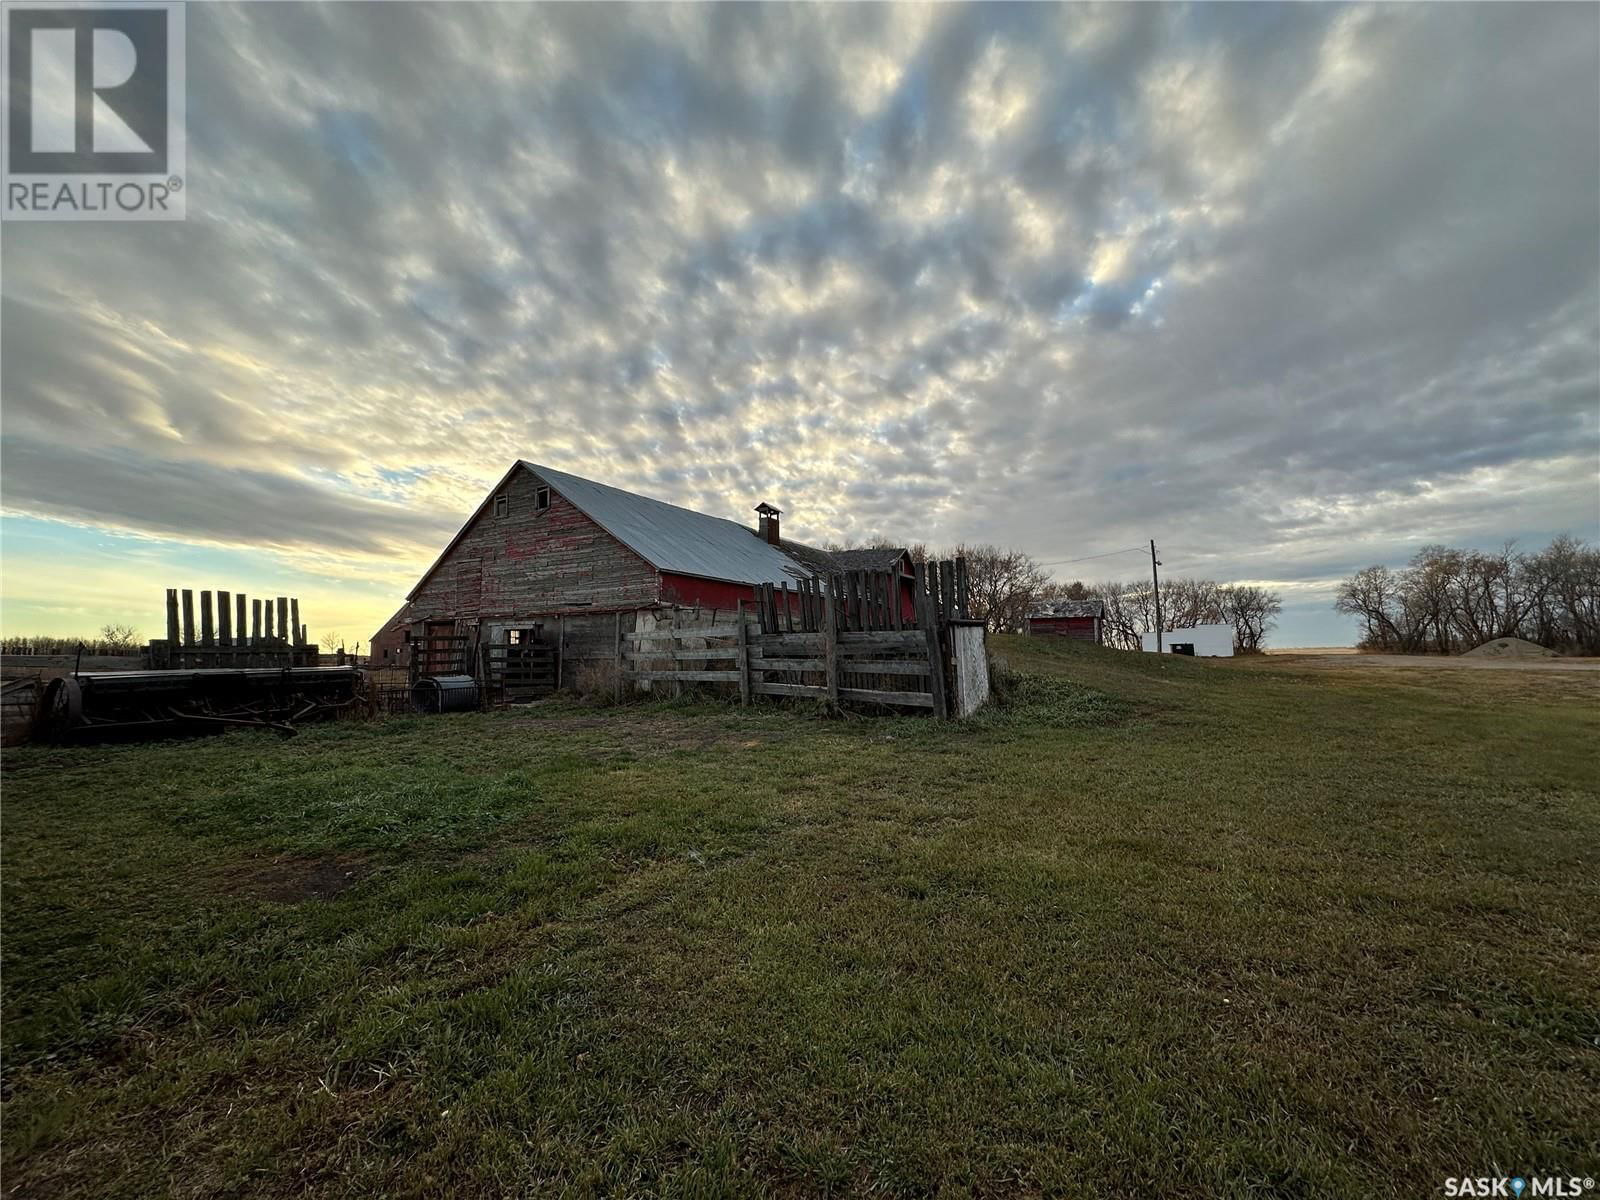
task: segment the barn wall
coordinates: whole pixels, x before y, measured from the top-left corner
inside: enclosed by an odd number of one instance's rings
[[[664,601],[691,608],[698,606],[704,609],[735,610],[740,600],[750,603],[754,601],[754,589],[751,585],[709,580],[664,571],[661,576],[661,594]]]
[[[552,489],[550,507],[541,513],[535,510],[535,490],[543,484],[527,470],[515,472],[502,493],[509,497],[509,511],[504,517],[495,517],[492,499],[412,599],[411,612],[417,617],[451,617],[467,622],[524,618],[581,608],[612,611],[654,604],[659,594],[658,572]]]
[[[372,637],[368,657],[369,666],[375,668],[405,666],[409,660],[405,652],[406,636],[409,626],[401,623],[387,625]]]

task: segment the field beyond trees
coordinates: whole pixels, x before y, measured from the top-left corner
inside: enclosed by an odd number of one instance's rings
[[[713,1194],[1429,1195],[1460,1175],[1600,1175],[1600,805],[1598,677],[1583,672],[1310,670],[1291,660],[1194,661],[1038,639],[995,638],[1021,676],[1008,706],[958,727],[916,719],[827,719],[803,709],[665,703],[595,711],[553,703],[523,711],[311,727],[287,742],[250,732],[185,743],[8,751],[4,766],[4,1181],[15,1196]]]

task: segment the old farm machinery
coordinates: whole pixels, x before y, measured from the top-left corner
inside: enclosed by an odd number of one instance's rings
[[[84,673],[51,680],[42,695],[35,731],[37,738],[56,742],[167,736],[241,728],[269,729],[287,736],[301,722],[329,717],[360,702],[362,673],[353,666],[179,670]]]

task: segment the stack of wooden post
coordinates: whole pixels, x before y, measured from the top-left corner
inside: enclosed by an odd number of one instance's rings
[[[300,623],[298,598],[250,599],[243,593],[215,592],[207,590],[199,591],[199,621],[196,627],[195,594],[191,589],[166,589],[166,638],[151,640],[147,652],[151,669],[196,669],[319,665],[319,647],[308,642],[306,627]]]

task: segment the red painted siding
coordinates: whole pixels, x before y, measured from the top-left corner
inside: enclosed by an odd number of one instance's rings
[[[1033,635],[1044,635],[1065,636],[1088,641],[1096,641],[1096,619],[1092,617],[1030,617],[1028,621],[1029,633]]]
[[[752,585],[706,579],[663,571],[661,575],[661,597],[663,601],[684,605],[731,609],[736,608],[739,600],[754,601],[754,590]]]

